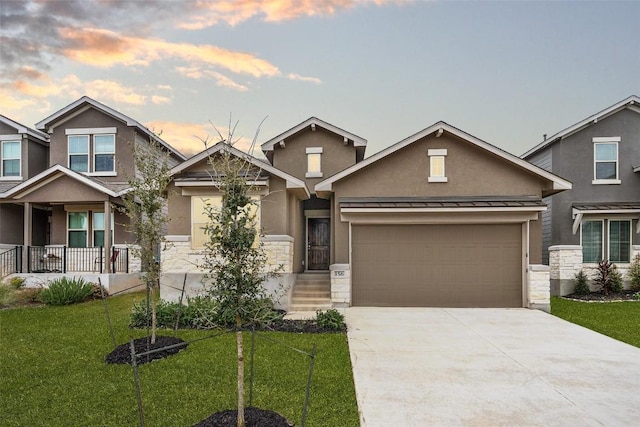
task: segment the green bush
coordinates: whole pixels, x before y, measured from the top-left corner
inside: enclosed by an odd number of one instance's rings
[[[316,321],[320,327],[330,330],[337,331],[344,330],[345,326],[344,320],[344,316],[340,312],[335,309],[331,309],[326,311],[316,311]]]
[[[40,297],[45,304],[59,306],[72,304],[84,301],[90,298],[93,293],[93,285],[81,278],[75,278],[61,277],[50,282],[48,287],[41,292]]]
[[[612,265],[611,272],[610,271],[611,279],[611,292],[614,293],[621,293],[623,290],[623,280],[622,275],[618,270],[616,265]]]
[[[639,292],[640,290],[640,254],[637,254],[634,258],[630,266],[628,274],[630,281],[630,286],[632,291]]]
[[[164,300],[158,300],[156,304],[156,323],[158,328],[173,328],[174,326],[178,311],[179,304],[168,302]],[[138,303],[134,303],[132,311],[130,326],[133,328],[145,328],[149,325],[151,325],[151,308],[148,309],[146,301],[142,301]]]
[[[14,276],[9,280],[9,284],[15,289],[21,289],[25,286],[24,285],[26,279],[22,277]]]
[[[588,279],[586,275],[582,269],[575,275],[575,284],[574,293],[577,295],[587,295],[591,292],[588,283]]]

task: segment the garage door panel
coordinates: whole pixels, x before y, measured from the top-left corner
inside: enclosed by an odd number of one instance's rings
[[[353,305],[393,306],[495,307],[518,307],[522,305],[521,268],[522,263],[521,224],[465,225],[353,225],[352,230],[352,260],[353,264],[352,293]]]

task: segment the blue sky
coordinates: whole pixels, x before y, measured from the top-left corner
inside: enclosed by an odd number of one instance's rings
[[[231,115],[240,122],[235,134],[242,149],[265,117],[257,142],[262,143],[313,115],[369,140],[367,156],[442,120],[517,156],[542,140],[542,134],[552,134],[633,94],[640,95],[640,43],[637,30],[640,19],[640,1],[614,2],[494,2],[325,0],[263,0],[96,2],[54,1],[48,2],[0,0],[0,113],[33,128],[34,123],[86,94],[163,133],[163,138],[188,155],[201,150],[202,144],[196,137],[215,136],[211,122],[224,131]]]

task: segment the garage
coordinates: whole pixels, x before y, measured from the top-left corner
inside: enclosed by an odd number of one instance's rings
[[[352,306],[403,306],[460,307],[523,307],[522,288],[522,223],[508,223],[504,224],[352,224],[351,234],[352,250]]]

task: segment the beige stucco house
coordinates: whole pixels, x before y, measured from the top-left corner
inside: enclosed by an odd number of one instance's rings
[[[283,265],[283,276],[268,285],[279,293],[280,305],[292,310],[353,306],[525,307],[549,309],[549,271],[541,262],[541,214],[547,208],[541,199],[571,188],[571,183],[460,130],[444,122],[437,123],[365,159],[366,139],[313,117],[260,145],[267,161],[258,159],[221,143],[174,167],[168,206],[171,220],[163,253],[163,297],[176,300],[184,284],[189,292],[197,292],[204,272],[199,268],[203,244],[203,203],[221,197],[207,161],[225,149],[251,163],[254,195],[260,202],[261,237],[272,266]]]

